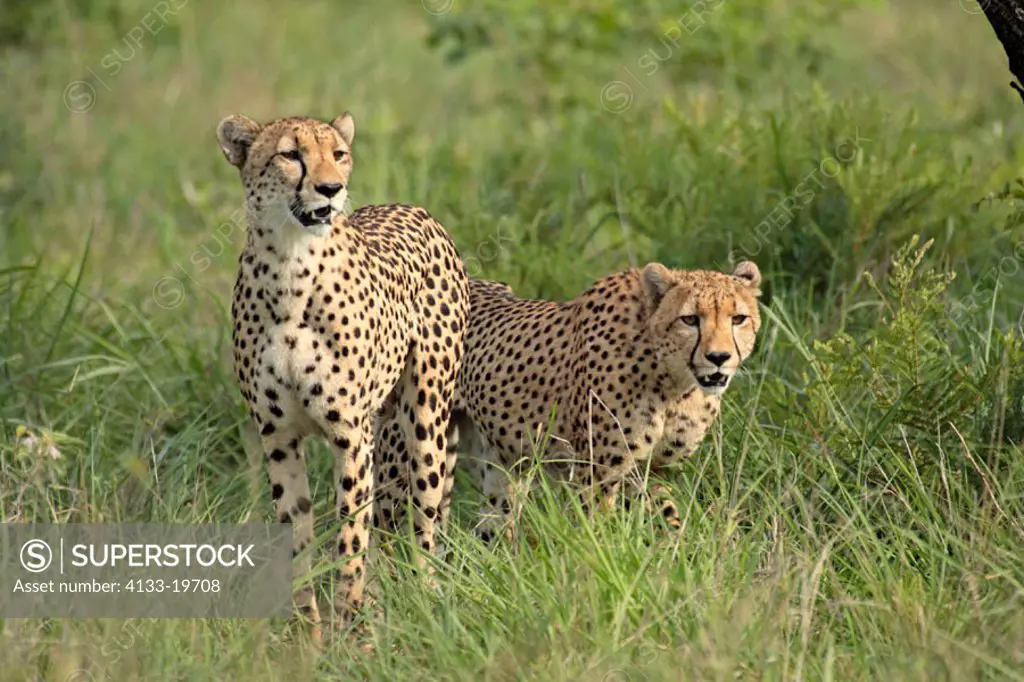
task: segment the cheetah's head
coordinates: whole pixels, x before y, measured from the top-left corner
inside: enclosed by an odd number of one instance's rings
[[[354,133],[354,120],[347,112],[334,119],[330,124],[310,118],[281,118],[262,125],[242,115],[235,115],[224,118],[217,127],[217,138],[227,160],[239,169],[245,191],[247,208],[256,223],[285,230],[297,227],[318,236],[330,234],[333,218],[345,210],[347,198],[347,184],[352,167],[351,150]]]
[[[642,269],[641,278],[647,305],[649,330],[661,351],[660,363],[683,384],[692,384],[695,380],[706,393],[716,395],[723,393],[740,365],[752,352],[760,325],[758,298],[760,294],[761,275],[756,263],[744,261],[737,264],[732,274],[699,270],[671,270],[658,263],[650,263]]]

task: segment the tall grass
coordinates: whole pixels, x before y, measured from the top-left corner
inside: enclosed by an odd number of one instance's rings
[[[695,679],[1021,679],[1024,675],[1024,347],[1024,224],[1019,203],[1022,111],[1005,75],[1005,55],[984,19],[954,3],[850,3],[821,15],[817,3],[725,0],[699,31],[683,34],[654,74],[639,65],[691,4],[596,2],[585,8],[535,3],[398,3],[177,3],[154,24],[153,5],[132,0],[53,2],[4,8],[0,149],[0,518],[5,522],[237,522],[269,519],[272,503],[230,366],[228,303],[244,229],[231,221],[242,202],[236,172],[222,160],[212,130],[222,115],[332,117],[347,109],[356,117],[354,204],[399,201],[425,205],[452,232],[473,274],[505,280],[524,296],[568,297],[612,270],[657,259],[673,267],[727,267],[732,259],[754,258],[766,277],[759,347],[725,397],[723,414],[701,449],[672,476],[684,529],[671,534],[636,509],[588,521],[562,490],[541,485],[524,507],[516,540],[487,549],[470,535],[477,497],[461,476],[437,593],[376,559],[373,589],[380,605],[370,656],[339,640],[319,657],[283,622],[232,620],[6,620],[0,628],[4,680],[96,680],[516,679],[629,681]],[[331,510],[330,457],[322,446],[310,454],[315,510],[327,535]],[[630,106],[602,94],[614,80],[630,85]]]

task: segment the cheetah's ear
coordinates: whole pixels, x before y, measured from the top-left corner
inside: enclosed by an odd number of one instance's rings
[[[674,284],[670,271],[663,265],[657,262],[653,262],[646,265],[641,272],[641,277],[645,293],[652,310],[656,309],[664,296]]]
[[[220,122],[217,128],[217,137],[223,153],[229,162],[236,167],[241,167],[244,163],[251,147],[262,127],[250,118],[242,115],[233,115],[225,118]]]
[[[350,113],[346,111],[341,115],[334,119],[331,124],[341,135],[347,144],[351,147],[354,137],[354,120]]]
[[[744,285],[748,287],[755,296],[761,296],[760,286],[762,279],[760,271],[757,265],[751,261],[741,261],[736,266],[733,272],[733,276],[740,280]]]

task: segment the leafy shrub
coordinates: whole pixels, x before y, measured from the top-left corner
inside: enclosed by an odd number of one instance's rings
[[[863,274],[874,296],[864,304],[877,314],[866,313],[855,331],[840,331],[828,340],[815,342],[810,351],[813,375],[806,386],[806,415],[798,418],[819,435],[827,452],[849,469],[873,470],[865,466],[864,454],[873,449],[910,461],[877,460],[871,479],[888,482],[912,471],[914,476],[938,477],[953,452],[965,453],[959,460],[964,474],[974,478],[979,496],[983,493],[982,469],[985,464],[996,472],[1012,464],[1013,448],[1024,440],[1024,343],[1017,332],[995,333],[983,340],[966,338],[946,310],[947,288],[954,274],[920,268],[932,240],[917,249],[917,236],[898,251],[883,285],[869,273]],[[983,462],[971,456],[986,455]]]

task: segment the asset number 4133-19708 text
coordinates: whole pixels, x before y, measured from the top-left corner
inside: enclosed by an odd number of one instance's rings
[[[127,582],[124,587],[125,592],[160,593],[166,592],[177,593],[218,593],[220,589],[220,580],[214,579],[176,579],[172,580],[152,579],[138,579]]]

